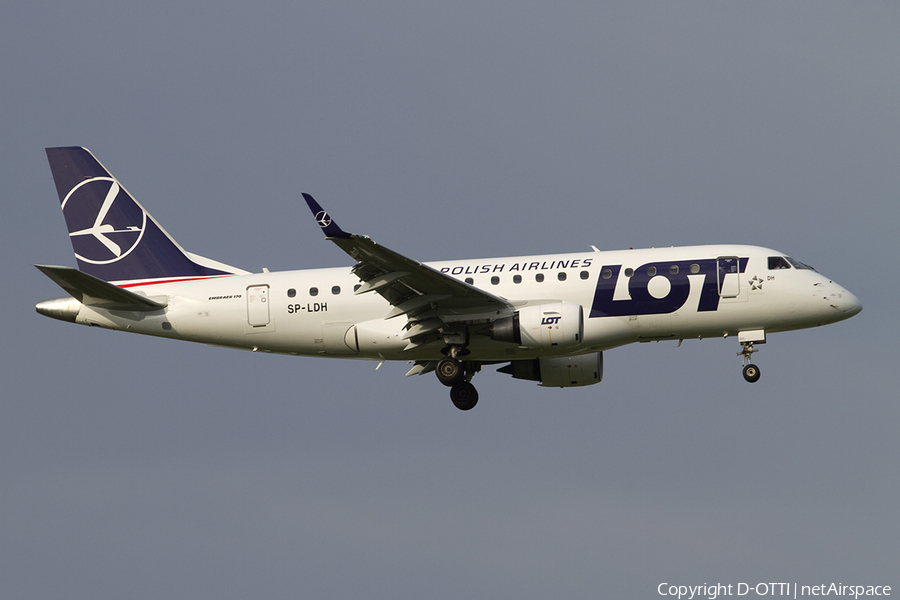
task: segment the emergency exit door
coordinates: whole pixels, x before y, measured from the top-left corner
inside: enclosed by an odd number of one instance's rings
[[[268,325],[270,320],[268,296],[269,286],[263,285],[261,286],[252,286],[247,288],[247,304],[248,324],[254,327],[264,327]]]

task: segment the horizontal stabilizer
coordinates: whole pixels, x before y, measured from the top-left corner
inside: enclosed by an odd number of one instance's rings
[[[166,304],[157,302],[146,297],[129,291],[70,267],[56,266],[34,265],[41,271],[61,287],[68,293],[84,305],[105,309],[148,312],[159,310],[165,308]]]

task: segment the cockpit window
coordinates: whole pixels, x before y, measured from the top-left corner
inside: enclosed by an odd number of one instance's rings
[[[813,267],[789,257],[786,257],[786,259],[794,268],[802,270],[809,270],[816,271]]]
[[[787,269],[791,268],[790,264],[785,257],[778,256],[768,257],[768,269],[770,270]]]

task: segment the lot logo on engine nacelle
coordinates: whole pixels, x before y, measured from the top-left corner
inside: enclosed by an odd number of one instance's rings
[[[558,324],[561,318],[560,316],[555,316],[557,317],[544,317],[542,320],[541,325],[553,325]]]

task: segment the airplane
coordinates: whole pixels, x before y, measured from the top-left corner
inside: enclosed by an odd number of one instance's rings
[[[397,253],[363,235],[347,233],[310,194],[301,194],[325,237],[356,261],[352,267],[252,273],[185,251],[88,150],[77,146],[45,149],[79,268],[35,265],[70,295],[36,304],[38,314],[85,325],[266,353],[358,359],[411,362],[408,376],[434,372],[460,410],[471,410],[479,400],[471,378],[485,366],[501,365],[496,371],[546,387],[587,386],[603,380],[603,352],[635,342],[738,337],[745,381],[758,382],[761,370],[750,359],[769,334],[819,326],[846,320],[862,310],[859,298],[807,265],[773,249],[747,245],[717,245],[602,251],[593,246],[586,252],[443,261],[423,263]]]

